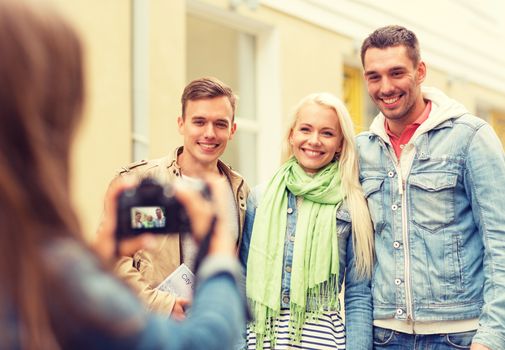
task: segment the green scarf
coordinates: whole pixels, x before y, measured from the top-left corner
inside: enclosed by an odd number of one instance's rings
[[[288,199],[287,189],[296,196],[304,197],[298,212],[294,248],[290,292],[290,329],[296,342],[300,340],[301,332],[307,311],[314,318],[324,310],[338,310],[338,287],[339,267],[338,238],[336,232],[336,212],[343,199],[341,187],[341,176],[338,162],[332,162],[313,176],[308,175],[300,166],[293,156],[277,172],[268,184],[256,211],[251,240],[247,265],[247,295],[255,320],[249,325],[257,338],[257,349],[262,349],[265,336],[269,337],[274,349],[275,341],[274,319],[280,314],[280,303],[282,268],[286,230]]]

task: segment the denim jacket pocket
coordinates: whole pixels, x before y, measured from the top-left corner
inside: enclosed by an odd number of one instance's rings
[[[363,179],[362,186],[364,193],[364,195],[367,201],[372,221],[374,226],[374,230],[376,234],[380,234],[384,223],[384,210],[383,208],[384,204],[383,191],[381,191],[384,181],[384,179],[376,177],[371,177]]]
[[[426,230],[433,232],[433,233],[450,224],[454,221],[455,205],[454,201],[455,195],[455,189],[457,182],[457,174],[445,173],[440,172],[438,173],[427,173],[411,174],[409,178],[410,190],[411,216],[415,224]]]

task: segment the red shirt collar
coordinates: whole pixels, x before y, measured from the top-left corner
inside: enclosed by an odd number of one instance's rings
[[[390,129],[387,122],[386,118],[384,122],[386,132],[390,138],[394,138],[399,139],[403,134],[406,130],[411,129],[412,126],[415,126],[414,132],[423,122],[427,120],[431,111],[431,102],[432,101],[428,100],[424,109],[418,118],[412,123],[407,125],[402,133],[399,137],[393,134]],[[412,133],[411,137],[414,134]]]
[[[384,121],[386,133],[388,134],[391,144],[398,159],[400,156],[404,145],[408,143],[415,132],[420,125],[427,120],[431,111],[431,101],[427,101],[425,108],[417,119],[412,123],[406,126],[399,137],[392,133],[388,126],[387,119]]]

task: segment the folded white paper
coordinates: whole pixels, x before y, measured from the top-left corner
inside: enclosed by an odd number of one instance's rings
[[[183,263],[164,280],[157,288],[158,290],[166,291],[179,297],[191,300],[193,293],[195,277],[191,270]]]

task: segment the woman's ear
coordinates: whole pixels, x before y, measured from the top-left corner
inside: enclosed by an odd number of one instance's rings
[[[344,142],[344,141],[343,137],[340,142],[340,143],[336,149],[336,154],[339,154],[340,155],[342,151]]]

